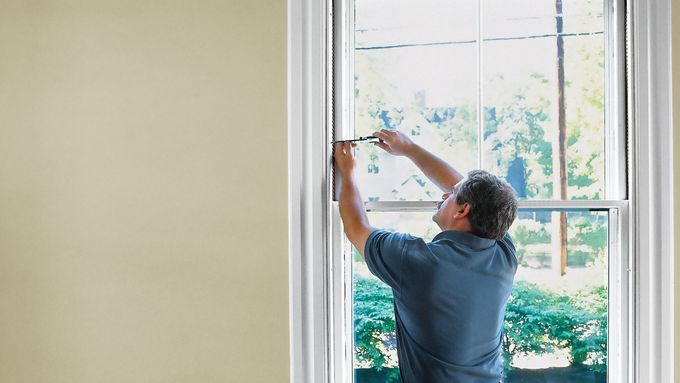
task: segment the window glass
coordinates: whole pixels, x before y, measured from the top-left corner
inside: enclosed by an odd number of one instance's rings
[[[448,160],[454,161],[463,172],[477,168],[477,111],[476,6],[470,1],[428,1],[416,3],[402,0],[389,2],[361,0],[356,3],[356,18],[354,63],[355,77],[355,137],[366,136],[379,129],[397,129],[409,135],[412,139],[425,145],[432,151]],[[407,159],[386,154],[382,149],[367,143],[360,143],[357,148],[357,173],[363,198],[368,201],[401,200],[433,200],[440,196],[438,189]]]
[[[563,34],[563,81],[559,81],[556,14],[555,1],[529,2],[494,0],[485,0],[482,19],[483,31],[483,49],[484,168],[504,177],[515,187],[520,198],[535,199],[562,199],[560,189],[566,187],[566,199],[604,199],[604,22],[601,2],[591,1],[573,1],[563,8],[563,20],[575,33],[589,30],[587,35]],[[559,135],[559,110],[564,114],[564,136]],[[560,167],[565,168],[566,178],[560,178]],[[564,106],[560,108],[559,99],[561,93],[564,97]],[[562,150],[559,145],[560,138],[565,143]]]
[[[507,179],[523,199],[562,199],[561,189],[566,190],[565,199],[604,199],[605,176],[604,91],[604,22],[602,1],[588,0],[569,1],[562,6],[563,81],[558,80],[556,1],[503,0],[465,1],[394,1],[360,0],[355,3],[356,13],[354,61],[355,100],[354,137],[366,136],[379,129],[396,129],[408,134],[413,140],[452,163],[463,173],[481,167]],[[372,144],[360,143],[357,148],[359,184],[365,201],[436,200],[440,191],[405,158],[388,155]],[[564,116],[563,136],[560,132],[560,113]],[[561,108],[560,94],[565,97]],[[483,149],[478,152],[478,141]]]
[[[564,33],[570,34],[591,35],[604,35],[604,3],[600,0],[580,0],[578,1],[562,1],[563,5],[564,23]]]

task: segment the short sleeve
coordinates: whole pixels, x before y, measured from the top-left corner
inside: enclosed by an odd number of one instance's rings
[[[372,232],[367,239],[364,252],[364,257],[367,265],[372,274],[373,274],[389,286],[398,291],[401,283],[402,265],[405,249],[406,251],[407,241],[411,236],[407,234],[379,229]]]
[[[516,256],[516,251],[515,246],[509,233],[506,233],[500,242],[501,246],[509,258],[511,263],[513,264],[515,269],[518,267],[518,262]]]
[[[509,232],[506,232],[502,239],[502,242],[512,251],[513,255],[516,251],[514,244],[510,235]]]

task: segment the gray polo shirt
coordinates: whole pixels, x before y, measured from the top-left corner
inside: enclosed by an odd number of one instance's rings
[[[404,383],[499,383],[502,373],[502,333],[505,309],[517,268],[514,246],[508,233],[501,241],[479,237],[462,231],[442,231],[428,244],[421,238],[407,234],[377,229],[368,236],[364,254],[369,270],[393,289],[398,353],[401,378]]]

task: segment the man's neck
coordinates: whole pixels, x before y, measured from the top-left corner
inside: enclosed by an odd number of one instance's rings
[[[458,220],[460,221],[455,221],[446,226],[443,230],[449,230],[462,231],[467,233],[474,234],[471,229],[469,222],[470,221],[464,220],[466,221],[462,221]]]

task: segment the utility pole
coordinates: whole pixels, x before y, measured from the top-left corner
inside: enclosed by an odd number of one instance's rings
[[[556,37],[557,59],[557,80],[558,102],[557,106],[558,122],[558,132],[557,139],[553,141],[553,199],[566,200],[567,196],[566,129],[565,103],[564,58],[563,23],[562,0],[556,0],[555,6],[556,16]],[[553,248],[553,269],[559,271],[559,275],[562,276],[566,274],[567,257],[567,219],[566,212],[553,212],[552,218],[555,230],[552,238]]]

